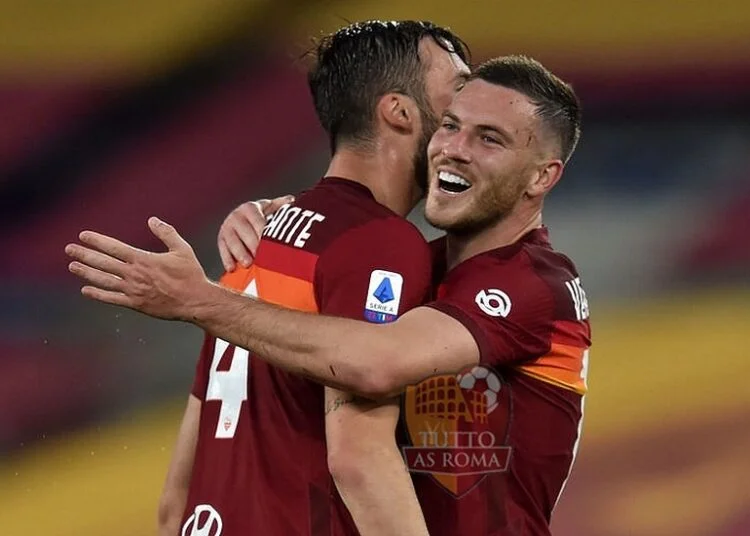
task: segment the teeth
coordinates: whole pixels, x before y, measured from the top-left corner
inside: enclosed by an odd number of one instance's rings
[[[445,171],[441,171],[438,175],[439,180],[450,183],[461,185],[466,187],[470,187],[471,185],[470,183],[461,177],[451,173]]]

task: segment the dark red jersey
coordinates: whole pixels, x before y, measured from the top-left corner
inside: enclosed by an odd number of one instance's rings
[[[222,536],[338,536],[358,534],[349,514],[339,498],[327,468],[323,387],[271,366],[242,350],[210,337],[206,341],[197,370],[193,394],[203,400],[198,443],[182,536],[217,536],[220,524]],[[298,197],[296,203],[280,208],[267,224],[253,266],[224,276],[222,283],[269,302],[302,311],[335,315],[376,322],[392,321],[403,312],[422,303],[430,292],[431,262],[429,247],[415,227],[376,202],[369,190],[356,182],[328,177]]]
[[[409,443],[404,450],[432,536],[548,536],[550,516],[568,476],[575,455],[580,434],[590,333],[588,304],[573,262],[551,249],[545,228],[531,231],[517,243],[472,257],[447,272],[438,288],[437,299],[428,305],[458,320],[471,332],[480,351],[480,365],[455,376],[431,378],[407,390],[403,411]]]

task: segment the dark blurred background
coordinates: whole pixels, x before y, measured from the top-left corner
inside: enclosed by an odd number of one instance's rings
[[[594,336],[583,440],[573,475],[555,515],[556,534],[564,536],[737,536],[750,534],[750,349],[750,21],[750,5],[745,0],[618,2],[381,0],[377,1],[153,0],[0,0],[0,408],[0,525],[3,536],[127,536],[155,533],[155,509],[202,337],[196,328],[153,320],[80,298],[77,280],[67,272],[63,248],[82,228],[93,228],[149,248],[159,247],[147,231],[146,218],[155,214],[175,225],[191,241],[212,277],[221,274],[214,238],[222,218],[241,201],[304,189],[320,176],[329,155],[307,94],[301,57],[316,36],[354,20],[420,18],[451,26],[470,44],[476,60],[509,53],[531,54],[575,85],[586,107],[582,144],[545,210],[554,243],[577,261],[591,302]]]

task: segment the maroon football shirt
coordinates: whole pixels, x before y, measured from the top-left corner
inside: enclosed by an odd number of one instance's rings
[[[588,303],[573,262],[551,249],[545,227],[532,231],[515,244],[476,255],[450,270],[439,285],[436,300],[428,305],[456,319],[472,333],[480,351],[480,365],[459,375],[428,379],[406,390],[403,415],[409,445],[404,450],[432,536],[509,536],[548,535],[550,516],[571,468],[579,440],[590,335]]]
[[[217,536],[220,528],[223,536],[338,536],[358,534],[349,514],[339,497],[327,468],[323,387],[271,366],[244,351],[210,337],[206,340],[197,369],[193,394],[203,400],[198,443],[188,500],[183,521],[182,536]],[[327,177],[312,189],[298,196],[297,203],[280,208],[266,227],[253,266],[224,276],[222,283],[270,302],[298,310],[388,323],[407,310],[424,302],[430,291],[431,261],[430,249],[416,228],[375,201],[369,190],[356,182]]]

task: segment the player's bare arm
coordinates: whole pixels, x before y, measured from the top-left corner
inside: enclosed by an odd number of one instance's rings
[[[193,395],[190,395],[179,431],[178,437],[167,474],[165,484],[160,499],[158,511],[158,536],[175,536],[179,534],[180,525],[187,499],[195,453],[200,419],[201,401]]]
[[[308,377],[316,381],[375,399],[393,395],[431,375],[456,372],[479,361],[479,350],[471,333],[454,318],[428,307],[417,307],[393,323],[378,325],[341,318],[309,315],[249,300],[241,295],[231,294],[218,287],[205,287],[206,297],[192,309],[192,316],[185,319],[251,350],[271,364]]]
[[[380,404],[335,389],[325,388],[326,418],[326,436],[329,469],[339,492],[359,531],[362,536],[428,535],[426,524],[409,475],[395,440],[395,431],[399,416],[399,404],[397,400],[389,400]]]
[[[312,315],[284,309],[257,301],[221,287],[208,280],[192,249],[173,227],[153,217],[148,225],[170,250],[164,254],[140,250],[113,238],[89,231],[81,232],[80,239],[87,247],[76,244],[67,245],[66,251],[75,261],[70,264],[70,271],[88,282],[82,289],[83,295],[103,302],[127,307],[158,318],[190,322],[238,346],[246,348],[272,364],[330,386],[371,398],[389,397],[407,386],[435,373],[451,373],[479,361],[479,351],[472,335],[461,323],[449,316],[427,307],[416,308],[390,324],[376,325],[348,319]]]

